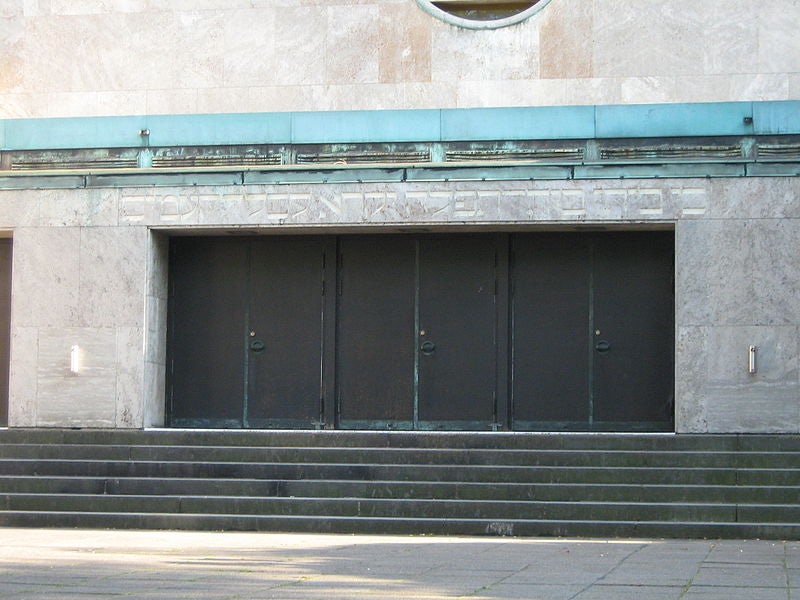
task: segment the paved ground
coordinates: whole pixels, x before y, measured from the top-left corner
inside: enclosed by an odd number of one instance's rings
[[[210,599],[438,599],[442,598],[560,600],[696,599],[701,600],[800,600],[800,542],[647,540],[609,540],[288,535],[279,534],[0,529],[0,599],[68,600],[112,598],[170,599],[187,598]]]

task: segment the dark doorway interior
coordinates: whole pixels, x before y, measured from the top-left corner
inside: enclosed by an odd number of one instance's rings
[[[668,430],[672,428],[673,294],[673,236],[672,232],[594,233],[309,236],[245,238],[176,238],[172,239],[168,348],[170,425],[184,427],[211,427],[499,430]]]

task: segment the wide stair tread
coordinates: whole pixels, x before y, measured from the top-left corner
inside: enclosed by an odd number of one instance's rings
[[[51,526],[455,534],[789,538],[800,534],[800,436],[745,436],[444,434],[367,432],[152,432],[0,430],[0,526]]]

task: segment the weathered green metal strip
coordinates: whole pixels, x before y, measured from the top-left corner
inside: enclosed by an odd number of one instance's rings
[[[62,175],[54,176],[29,175],[25,176],[0,176],[0,189],[8,189],[12,190],[19,189],[31,190],[44,189],[73,189],[86,187],[86,177],[83,175]]]
[[[681,136],[774,135],[800,133],[800,101],[776,102],[695,103],[639,105],[535,107],[369,111],[178,115],[0,120],[0,150],[24,150],[118,148],[259,144],[435,142],[450,141],[586,139],[605,138],[657,138]]]
[[[749,135],[753,133],[753,104],[749,102],[729,103],[640,105],[596,106],[597,116],[596,138],[625,138],[652,137],[645,132],[654,132],[653,137],[708,136]]]
[[[784,101],[782,102],[753,102],[753,117],[754,133],[768,135],[791,134],[800,134],[800,101]]]
[[[290,142],[298,144],[309,143],[333,143],[407,142],[440,141],[441,135],[441,110],[387,110],[385,111],[344,111],[291,113],[292,129]]]
[[[281,184],[304,183],[358,183],[381,182],[395,182],[404,180],[404,169],[374,168],[313,169],[293,170],[249,171],[244,173],[244,184]]]
[[[465,167],[421,167],[407,168],[406,181],[430,182],[443,181],[514,181],[568,179],[572,178],[572,167],[568,166],[497,166],[489,167],[485,166]]]
[[[787,177],[800,176],[800,164],[796,163],[755,163],[747,165],[747,175],[752,176],[782,176]]]
[[[517,140],[565,139],[590,139],[596,137],[595,116],[595,106],[566,106],[560,107],[515,108],[486,108],[442,111],[442,141]]]
[[[671,178],[744,177],[746,173],[744,164],[691,163],[689,164],[648,165],[597,165],[575,166],[574,171],[574,179],[604,179]]]
[[[185,186],[213,185],[218,186],[231,186],[265,184],[299,184],[365,183],[474,181],[521,181],[585,179],[628,179],[750,177],[774,176],[791,177],[800,176],[800,162],[742,163],[707,163],[646,164],[530,165],[496,166],[484,165],[467,166],[457,165],[379,167],[297,168],[205,170],[199,171],[146,169],[124,172],[88,173],[75,172],[65,173],[51,172],[46,174],[19,172],[0,176],[0,189],[56,189]]]
[[[187,186],[210,185],[242,185],[242,172],[187,172],[181,171],[173,173],[156,172],[151,174],[145,171],[135,173],[123,174],[118,173],[97,175],[87,175],[85,187],[95,188],[100,187],[137,187],[160,186]]]

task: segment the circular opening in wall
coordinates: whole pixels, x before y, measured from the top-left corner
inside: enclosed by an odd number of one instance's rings
[[[417,0],[420,6],[434,16],[456,26],[477,29],[485,29],[502,27],[517,23],[531,16],[543,8],[550,0]]]

